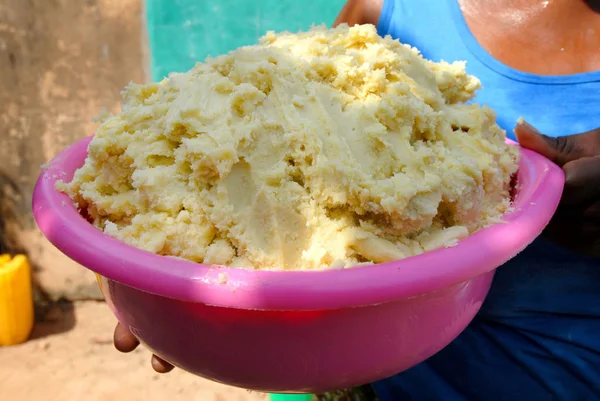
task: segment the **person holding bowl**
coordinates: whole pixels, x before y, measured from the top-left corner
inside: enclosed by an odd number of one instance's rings
[[[349,389],[341,396],[388,401],[406,400],[425,401],[505,400],[515,398],[533,400],[583,400],[600,399],[600,184],[600,0],[421,0],[348,0],[334,24],[374,24],[382,36],[388,35],[421,50],[426,58],[434,60],[466,60],[469,73],[480,78],[484,86],[475,99],[497,111],[499,125],[509,132],[513,131],[521,146],[540,153],[564,169],[566,185],[558,211],[543,235],[519,255],[498,269],[488,297],[474,320],[454,342],[426,361],[393,377],[371,384],[367,390]],[[126,328],[117,324],[114,337],[115,348],[128,353],[137,347],[138,341]],[[151,366],[158,372],[168,372],[174,367],[154,355]],[[522,120],[514,127],[514,123],[520,115],[537,127]],[[335,394],[321,396],[333,400]]]

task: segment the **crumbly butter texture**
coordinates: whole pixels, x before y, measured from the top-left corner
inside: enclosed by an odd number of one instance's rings
[[[118,115],[101,117],[101,125],[90,144],[85,164],[77,171],[71,183],[58,183],[102,231],[131,245],[159,254],[175,256],[207,264],[263,269],[296,269],[341,268],[400,259],[449,245],[499,219],[509,206],[510,177],[517,171],[518,148],[505,144],[505,132],[496,125],[493,110],[464,102],[472,99],[481,82],[466,73],[464,63],[434,63],[423,58],[417,50],[389,38],[380,38],[372,25],[350,27],[343,25],[331,30],[321,27],[296,34],[266,34],[257,45],[240,48],[230,53],[198,64],[187,73],[173,75],[159,83],[143,85],[130,84],[124,89],[122,110]]]

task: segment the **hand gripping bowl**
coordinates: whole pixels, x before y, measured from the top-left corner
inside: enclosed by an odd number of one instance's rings
[[[539,235],[554,213],[560,198],[564,182],[562,170],[538,154],[523,149],[514,198],[514,210],[505,215],[504,221],[462,240],[456,247],[438,250],[400,261],[343,270],[311,271],[258,271],[210,266],[153,254],[129,246],[106,235],[89,224],[79,213],[70,198],[54,189],[57,179],[70,180],[75,170],[84,163],[89,138],[75,144],[58,155],[41,174],[34,191],[33,208],[36,221],[44,235],[66,255],[97,274],[107,303],[120,322],[127,326],[153,352],[179,367],[206,378],[231,385],[260,391],[286,393],[316,393],[367,383],[396,374],[426,359],[450,343],[470,322],[486,297],[496,268],[515,256]]]

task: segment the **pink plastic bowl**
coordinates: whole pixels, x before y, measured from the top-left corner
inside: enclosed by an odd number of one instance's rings
[[[43,234],[66,255],[101,276],[101,285],[108,304],[120,322],[127,326],[151,350],[174,365],[209,379],[235,386],[267,392],[300,392],[315,393],[367,383],[396,374],[426,359],[450,343],[469,323],[478,311],[487,294],[496,268],[515,256],[538,236],[551,218],[558,204],[564,182],[562,170],[538,154],[524,149],[514,199],[514,210],[505,216],[506,223],[497,224],[463,240],[455,247],[435,251],[400,261],[344,270],[310,271],[257,271],[209,266],[153,254],[131,247],[104,234],[88,223],[78,212],[70,198],[54,189],[57,179],[70,180],[86,156],[89,138],[77,143],[57,156],[42,173],[35,188],[33,207],[35,218]]]

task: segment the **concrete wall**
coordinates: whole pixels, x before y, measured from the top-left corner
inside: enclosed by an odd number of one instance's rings
[[[64,297],[71,299],[99,298],[100,294],[96,287],[93,275],[66,258],[43,238],[34,224],[30,210],[32,190],[42,164],[46,162],[67,145],[94,132],[96,126],[90,121],[101,109],[116,110],[120,101],[119,92],[128,81],[143,82],[146,78],[145,40],[142,35],[142,8],[139,0],[0,0],[0,223],[1,251],[28,253],[34,265],[38,296],[44,294],[53,299]]]

